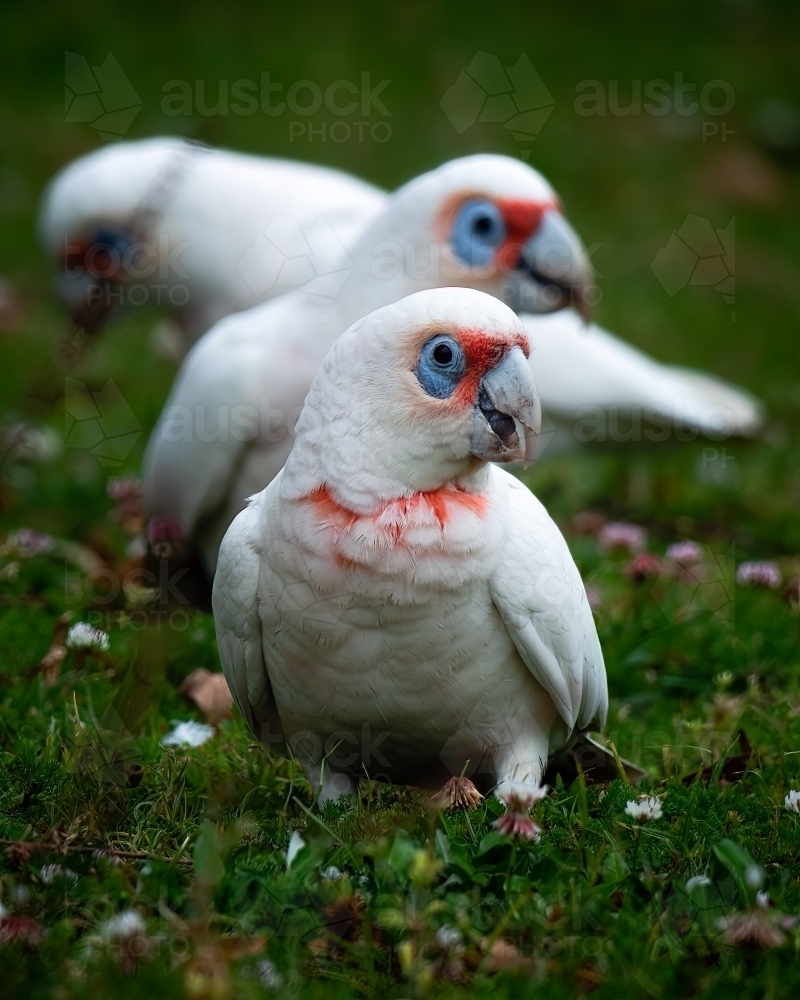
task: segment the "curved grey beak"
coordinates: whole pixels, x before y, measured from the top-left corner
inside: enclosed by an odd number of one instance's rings
[[[541,426],[541,406],[536,385],[528,362],[520,347],[514,346],[500,362],[484,376],[473,412],[470,452],[474,457],[487,461],[503,463],[522,460],[527,464],[533,459]]]
[[[573,306],[588,322],[590,310],[586,295],[590,284],[591,271],[579,237],[560,212],[552,209],[546,212],[537,231],[522,247],[519,269],[542,287],[540,312],[555,311],[566,306]]]

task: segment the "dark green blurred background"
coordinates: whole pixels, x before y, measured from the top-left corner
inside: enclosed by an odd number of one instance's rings
[[[738,485],[754,517],[777,505],[782,513],[795,508],[799,493],[794,448],[800,395],[798,362],[800,137],[799,8],[796,3],[719,0],[710,3],[450,4],[407,1],[398,4],[86,3],[4,4],[2,19],[3,58],[0,62],[0,273],[14,284],[19,309],[0,340],[0,410],[5,416],[62,424],[64,373],[99,383],[112,376],[147,432],[156,417],[175,368],[150,354],[148,335],[156,316],[143,311],[121,320],[68,371],[57,347],[68,326],[56,306],[33,226],[42,185],[65,163],[101,143],[91,124],[64,121],[64,51],[76,52],[97,67],[113,52],[142,104],[124,138],[178,133],[236,149],[307,159],[350,170],[389,188],[449,158],[481,149],[519,155],[523,149],[563,196],[568,213],[587,245],[600,244],[593,256],[604,294],[595,314],[601,323],[663,360],[708,368],[746,386],[766,400],[771,418],[765,443],[738,447]],[[389,141],[321,141],[319,127],[338,120],[323,108],[309,119],[318,132],[290,139],[291,115],[165,115],[161,105],[168,80],[204,81],[206,103],[215,105],[219,80],[258,79],[265,70],[286,89],[297,79],[311,79],[323,89],[335,79],[390,81],[379,96],[391,114]],[[555,100],[554,109],[533,143],[516,140],[502,124],[476,124],[459,135],[439,105],[446,91],[479,50],[495,55],[508,67],[526,53]],[[713,287],[687,287],[670,298],[649,265],[691,212],[720,230],[736,217],[736,305],[727,304]],[[724,80],[735,92],[734,108],[724,115],[583,114],[575,112],[576,86],[588,79],[618,90],[620,104],[628,105],[637,81],[674,80],[677,72],[699,89],[711,80]],[[646,459],[638,449],[595,469],[594,485],[580,488],[567,507],[594,500],[622,506],[669,504],[669,484],[693,467],[699,444],[674,462],[669,444]],[[78,534],[101,510],[103,471],[75,466],[62,488],[22,479],[5,494],[3,517]],[[543,465],[542,489],[557,498],[567,495],[569,484],[593,474],[588,464],[563,473],[557,491]],[[728,503],[709,486],[699,506],[712,518]],[[784,519],[765,532],[776,545],[787,544]],[[673,514],[701,501],[689,489]],[[82,500],[75,510],[64,492],[74,488]],[[127,464],[136,469],[145,434]]]

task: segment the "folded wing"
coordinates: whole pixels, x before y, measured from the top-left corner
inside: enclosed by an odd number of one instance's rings
[[[580,731],[605,722],[608,704],[606,673],[599,641],[582,580],[562,535],[541,504],[523,484],[498,467],[493,472],[507,481],[510,530],[506,546],[490,584],[492,598],[522,659],[535,678],[548,692],[569,729]]]

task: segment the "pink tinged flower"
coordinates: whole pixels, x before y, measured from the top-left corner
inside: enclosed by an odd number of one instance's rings
[[[107,494],[115,503],[115,508],[112,513],[112,517],[119,522],[124,522],[141,517],[141,503],[143,495],[143,488],[141,480],[135,477],[121,477],[107,484]]]
[[[800,791],[796,790],[792,790],[784,797],[784,808],[788,811],[800,814]]]
[[[642,582],[646,577],[655,577],[659,576],[663,573],[664,569],[663,563],[659,557],[649,552],[640,552],[624,566],[624,572],[633,579],[638,582]]]
[[[503,834],[512,838],[530,841],[534,843],[540,841],[541,829],[528,813],[509,810],[492,823],[493,827]]]
[[[32,917],[4,915],[0,917],[0,944],[15,942],[23,942],[32,946],[38,946],[47,934],[47,930]]]
[[[601,545],[607,549],[623,548],[632,553],[636,553],[644,548],[646,541],[646,532],[641,526],[624,522],[609,522],[601,529],[599,537]]]
[[[541,829],[530,816],[530,809],[545,798],[548,790],[547,785],[518,788],[499,792],[498,797],[506,806],[507,810],[503,815],[493,822],[492,826],[505,835],[513,838],[535,842],[539,841],[541,834]]]
[[[112,499],[118,502],[132,501],[141,499],[143,492],[142,481],[136,477],[120,477],[107,485],[107,495]]]
[[[717,925],[722,932],[722,939],[725,944],[735,947],[746,945],[753,945],[764,949],[779,947],[785,942],[785,936],[771,914],[763,909],[759,908],[751,911],[740,913],[735,913],[730,916],[717,919]]]
[[[738,584],[745,585],[763,586],[774,589],[780,586],[782,575],[775,561],[758,561],[742,562],[738,568],[736,577]]]
[[[668,547],[665,556],[668,559],[685,565],[699,562],[703,557],[703,551],[700,545],[693,541],[689,540],[685,540],[674,544]]]
[[[51,536],[37,532],[28,528],[21,528],[8,539],[15,547],[19,556],[27,558],[46,552],[52,549],[54,545],[54,541]]]
[[[626,805],[625,810],[626,814],[640,824],[646,823],[662,817],[662,808],[661,803],[658,798],[650,796],[644,796],[637,800],[629,800]]]

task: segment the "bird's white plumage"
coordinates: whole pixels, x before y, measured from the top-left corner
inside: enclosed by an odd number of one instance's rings
[[[51,183],[42,201],[39,226],[43,246],[62,272],[65,245],[76,244],[99,229],[130,226],[146,229],[138,235],[157,251],[160,262],[152,275],[127,278],[154,290],[149,302],[156,301],[155,286],[160,286],[158,301],[181,312],[190,337],[197,337],[219,319],[304,284],[315,274],[332,274],[344,252],[386,203],[387,195],[374,186],[342,172],[320,166],[200,147],[172,137],[110,144],[69,164]],[[81,293],[82,287],[61,277],[58,285],[66,298]],[[275,244],[259,244],[272,223],[276,225]],[[293,258],[280,263],[281,247]],[[264,265],[264,274],[253,275],[252,267]]]
[[[442,213],[447,214],[453,198],[475,195],[550,203],[556,198],[548,183],[532,168],[505,156],[477,155],[454,161],[414,180],[395,193],[346,254],[349,278],[333,300],[322,305],[312,290],[300,290],[224,319],[205,335],[187,357],[149,444],[145,460],[145,507],[148,517],[176,522],[185,537],[201,551],[210,575],[214,571],[219,541],[247,495],[263,487],[281,468],[291,446],[290,432],[313,378],[333,342],[349,325],[366,313],[420,289],[446,284],[472,284],[499,296],[508,280],[497,268],[469,268],[454,258],[442,228]],[[248,428],[234,425],[236,420],[249,421]],[[522,276],[513,280],[535,287]]]
[[[314,381],[287,466],[236,518],[223,541],[214,589],[214,606],[221,657],[229,684],[248,719],[268,724],[270,738],[284,737],[328,795],[338,790],[333,778],[357,774],[362,763],[399,781],[434,784],[448,768],[458,774],[467,758],[484,785],[537,784],[549,754],[569,743],[578,729],[605,719],[607,696],[602,656],[581,579],[560,533],[538,501],[512,475],[469,457],[469,415],[425,396],[408,365],[433,326],[483,331],[489,339],[521,334],[519,320],[501,303],[473,291],[447,289],[413,296],[365,318],[338,341]],[[352,767],[331,763],[328,780],[320,772],[326,752],[343,740],[360,744]],[[364,762],[363,732],[369,735],[366,757],[377,738],[379,749]]]
[[[289,453],[293,424],[317,369],[337,336],[361,315],[420,289],[441,284],[467,284],[503,297],[505,277],[455,262],[441,224],[454,198],[469,194],[510,201],[553,201],[555,193],[541,176],[520,162],[501,156],[479,155],[453,161],[409,183],[390,198],[346,253],[347,280],[333,300],[323,302],[309,290],[297,291],[222,320],[197,344],[184,364],[148,448],[145,464],[145,508],[149,517],[175,522],[190,545],[199,549],[209,573],[213,575],[219,543],[228,524],[250,494],[262,488],[277,474]],[[593,324],[587,328],[574,310],[563,310],[549,316],[525,315],[525,322],[536,350],[535,363],[545,410],[575,422],[584,407],[599,407],[603,416],[611,409],[642,409],[664,417],[660,428],[683,422],[704,432],[753,433],[761,423],[757,404],[747,394],[716,379],[663,366]]]
[[[645,421],[641,434],[649,433],[647,440],[663,440],[672,425],[685,425],[712,436],[753,435],[763,425],[763,408],[759,401],[746,391],[710,374],[662,364],[595,324],[585,324],[580,316],[571,309],[545,316],[522,316],[534,350],[533,361],[544,407],[551,415],[572,422],[615,412],[620,415],[636,413]],[[588,422],[585,439],[589,439],[590,427]],[[604,439],[613,440],[607,432]]]

